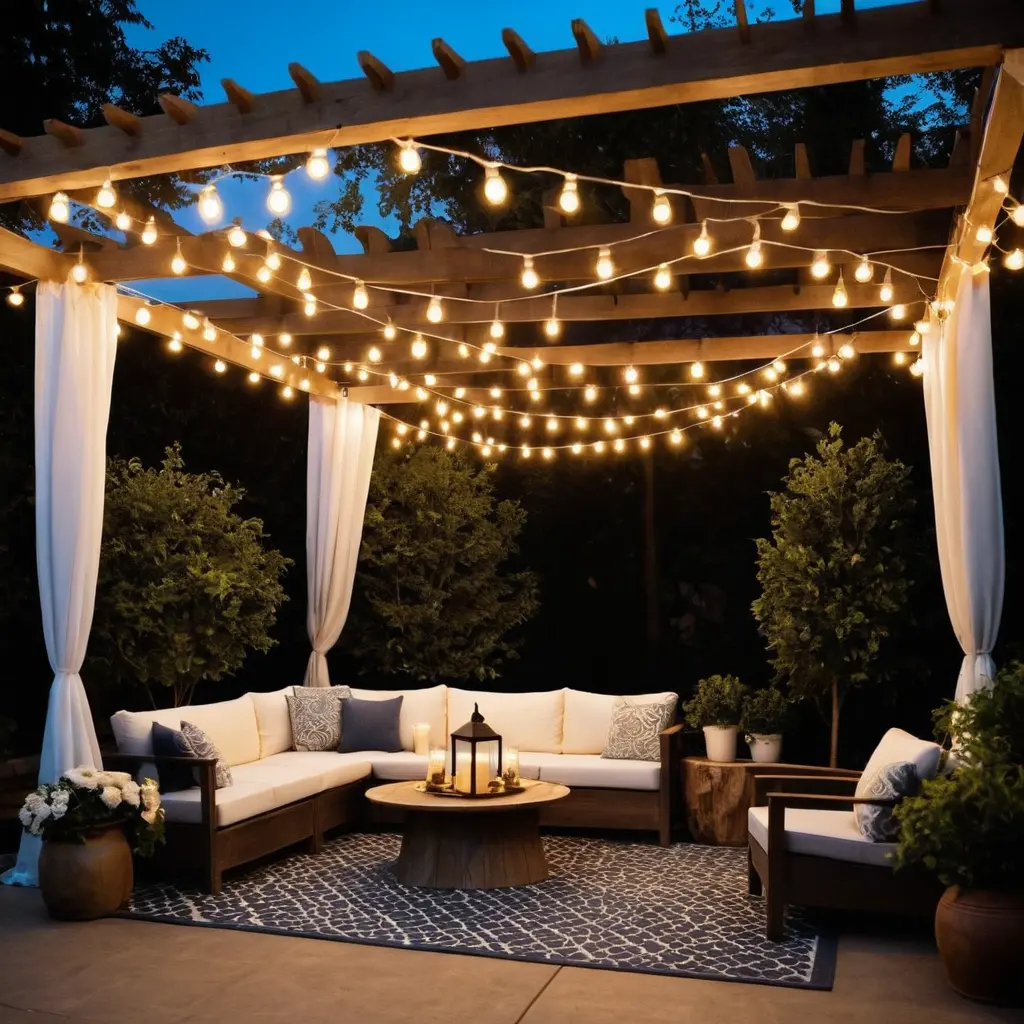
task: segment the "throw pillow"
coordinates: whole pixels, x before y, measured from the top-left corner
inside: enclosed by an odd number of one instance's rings
[[[192,750],[181,731],[153,722],[151,732],[151,740],[154,755],[166,757],[194,757]],[[195,785],[194,769],[178,764],[162,764],[157,762],[157,777],[162,792],[171,792],[190,788]]]
[[[341,700],[350,696],[352,691],[346,686],[318,687],[294,686],[292,695],[286,695],[292,730],[293,748],[297,751],[324,751],[337,749],[341,736]]]
[[[232,785],[233,781],[230,767],[208,734],[196,725],[183,720],[181,724],[181,733],[185,741],[191,749],[192,755],[199,758],[216,758],[215,768],[216,788],[224,788]]]
[[[862,798],[896,799],[916,794],[920,786],[916,766],[911,762],[895,762],[880,767],[870,774],[864,773],[856,786],[855,797]],[[893,815],[893,805],[855,804],[854,811],[857,827],[863,836],[873,842],[894,842],[898,833],[898,825]]]
[[[342,753],[368,750],[395,752],[402,750],[399,728],[399,718],[404,696],[399,696],[391,699],[381,700],[369,700],[348,697],[341,702],[341,737],[337,750]]]
[[[643,703],[635,703],[628,698],[620,698],[613,708],[608,737],[602,754],[602,758],[661,761],[660,733],[672,723],[676,712],[677,697],[673,696],[663,701]]]

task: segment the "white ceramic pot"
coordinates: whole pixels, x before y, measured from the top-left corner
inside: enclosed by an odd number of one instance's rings
[[[738,730],[736,726],[703,726],[708,760],[722,762],[731,762],[736,760],[737,735]]]
[[[781,760],[782,740],[782,734],[748,734],[745,738],[750,750],[752,761],[760,763],[777,763]]]

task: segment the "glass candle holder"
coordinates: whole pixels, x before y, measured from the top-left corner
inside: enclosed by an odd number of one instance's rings
[[[512,747],[506,747],[504,751],[502,770],[502,780],[506,786],[520,786],[520,770],[519,753],[518,748]]]
[[[445,748],[433,748],[429,750],[426,780],[427,784],[433,786],[443,786],[446,781],[446,772],[447,752]]]

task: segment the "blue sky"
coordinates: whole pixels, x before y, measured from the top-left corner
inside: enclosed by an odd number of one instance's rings
[[[131,44],[144,49],[178,34],[210,53],[210,61],[201,68],[205,102],[223,102],[220,79],[231,78],[255,93],[293,87],[286,65],[297,60],[324,82],[361,76],[355,53],[366,48],[396,71],[434,65],[429,42],[438,35],[468,60],[506,55],[499,33],[507,25],[516,29],[535,51],[573,46],[569,22],[582,16],[600,38],[639,39],[645,36],[643,12],[650,0],[633,3],[608,0],[524,0],[513,8],[472,0],[444,0],[437,4],[400,0],[357,3],[353,0],[166,0],[139,0],[139,7],[154,29],[133,28],[127,33]],[[263,205],[265,183],[233,182],[221,188],[228,216],[241,216],[247,229],[264,227],[269,217]],[[295,228],[311,222],[313,203],[335,190],[332,178],[318,185],[299,173],[287,179],[294,203],[287,220]],[[151,290],[168,300],[248,293],[244,288],[219,278],[170,281]],[[358,242],[348,235],[334,235],[335,248],[341,252],[359,252]],[[396,227],[377,217],[371,196],[364,219],[394,233]],[[203,224],[192,211],[183,211],[176,215],[190,230],[202,230]],[[794,17],[789,0],[772,0],[777,18]],[[819,14],[837,13],[841,0],[817,0]],[[680,31],[670,20],[674,3],[659,7],[669,33]],[[857,8],[886,5],[894,0],[858,0]],[[761,0],[746,0],[751,11],[761,8]]]

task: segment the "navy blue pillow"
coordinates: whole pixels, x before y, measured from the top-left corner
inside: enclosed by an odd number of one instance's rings
[[[152,726],[151,738],[154,755],[170,757],[189,757],[194,756],[191,748],[185,740],[181,732],[154,722]],[[196,783],[193,770],[187,766],[175,764],[158,764],[157,768],[161,792],[171,792],[193,787]]]
[[[374,700],[346,698],[341,701],[341,718],[342,734],[338,752],[352,752],[370,750],[393,752],[402,751],[399,729],[399,716],[404,696],[399,696],[391,699]]]

